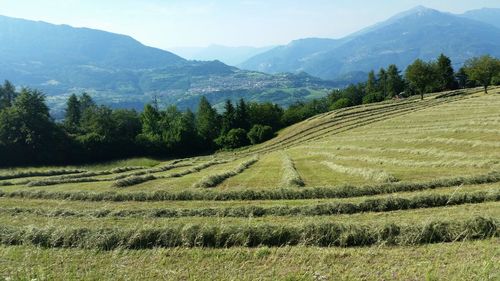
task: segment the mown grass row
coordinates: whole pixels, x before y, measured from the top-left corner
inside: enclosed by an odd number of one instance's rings
[[[358,122],[351,125],[344,126],[339,129],[334,128],[332,129],[325,128],[321,133],[310,137],[306,139],[301,140],[302,143],[306,141],[316,141],[335,134],[339,134],[348,131],[371,124],[377,122],[386,120],[390,118],[406,115],[413,113],[417,111],[424,110],[434,106],[438,106],[444,103],[452,102],[455,100],[447,100],[442,102],[436,102],[424,104],[412,108],[396,110],[387,113],[383,113],[374,117],[363,119]]]
[[[433,137],[417,138],[409,138],[387,137],[374,137],[365,136],[362,138],[357,138],[356,141],[369,142],[396,142],[412,144],[431,143],[435,143],[449,145],[466,146],[474,148],[475,147],[479,147],[500,148],[500,141],[491,141],[475,140],[471,140],[452,138]]]
[[[290,145],[299,141],[303,140],[305,141],[311,139],[311,136],[323,132],[324,130],[328,130],[328,132],[334,131],[345,127],[354,126],[361,120],[366,120],[362,118],[368,117],[369,120],[373,119],[374,114],[376,116],[383,113],[384,117],[387,112],[392,112],[398,110],[391,108],[376,108],[372,110],[361,111],[361,112],[349,113],[345,115],[336,114],[333,116],[326,115],[318,120],[320,122],[288,135],[275,140],[268,145],[253,151],[256,152],[260,152],[276,150],[277,148]],[[414,106],[409,106],[400,104],[402,105],[397,106],[400,110],[407,107],[411,108]]]
[[[193,185],[193,187],[198,188],[211,188],[215,187],[227,179],[235,176],[241,173],[247,169],[258,161],[258,157],[256,156],[252,158],[241,163],[236,167],[232,170],[220,173],[209,175],[203,178],[198,182]]]
[[[255,225],[221,225],[193,224],[160,228],[125,229],[119,228],[104,229],[51,227],[43,228],[30,227],[26,228],[20,228],[5,226],[0,226],[0,243],[4,245],[33,245],[50,248],[82,248],[106,250],[120,249],[136,249],[182,247],[207,247],[218,248],[297,245],[328,247],[350,247],[386,244],[393,245],[412,245],[484,239],[500,235],[498,230],[499,222],[492,218],[476,217],[466,221],[433,221],[420,225],[397,225],[392,223],[383,225],[354,225],[331,223],[313,223],[298,225],[263,224]]]
[[[386,109],[374,112],[359,112],[359,114],[353,114],[354,117],[338,118],[344,116],[335,116],[324,122],[307,128],[295,134],[279,139],[279,142],[267,145],[251,152],[263,152],[276,150],[279,147],[290,147],[300,141],[301,143],[308,141],[317,140],[329,135],[340,133],[383,120],[390,116],[396,116],[405,115],[415,111],[446,103],[452,102],[459,99],[448,99],[446,100],[428,100],[407,106],[406,104],[398,107]],[[307,132],[307,134],[302,136],[297,135]]]
[[[337,164],[327,161],[322,161],[321,163],[330,169],[335,172],[342,173],[354,176],[359,176],[367,180],[370,180],[378,182],[397,182],[398,180],[396,177],[384,171],[367,168],[350,167]]]
[[[282,173],[281,186],[284,187],[301,187],[305,186],[305,184],[298,172],[292,159],[284,152],[282,154]]]
[[[59,176],[55,177],[51,177],[27,182],[26,185],[31,187],[38,186],[47,186],[60,184],[71,183],[94,182],[104,181],[108,181],[114,178],[94,178],[97,176],[119,174],[131,171],[146,169],[146,167],[140,166],[131,166],[129,167],[120,167],[102,171],[90,171],[82,173]],[[115,177],[122,177],[127,175],[119,175]],[[141,173],[140,171],[135,173]]]
[[[423,161],[402,159],[376,156],[375,157],[365,156],[344,156],[326,152],[311,152],[310,155],[317,155],[324,156],[329,158],[334,159],[345,161],[356,161],[368,163],[373,164],[382,164],[399,166],[412,167],[460,167],[483,168],[491,167],[495,165],[500,163],[500,160],[440,160],[427,160]]]
[[[122,188],[131,186],[143,183],[154,180],[161,179],[177,177],[181,177],[193,173],[198,172],[211,166],[226,163],[226,161],[218,160],[213,160],[195,166],[189,169],[179,172],[173,173],[169,175],[161,176],[154,175],[150,172],[138,174],[133,174],[127,177],[121,178],[114,182],[112,186]],[[180,167],[186,167],[191,165],[189,164],[178,164],[174,163],[173,165],[167,166],[162,167],[160,172]],[[156,173],[159,171],[155,171],[152,173]]]
[[[420,195],[408,198],[397,197],[393,197],[373,199],[367,199],[359,203],[335,202],[296,206],[281,205],[265,207],[253,205],[235,207],[213,208],[166,208],[144,209],[134,209],[116,210],[103,208],[95,210],[56,209],[16,207],[14,208],[0,208],[0,214],[6,214],[14,216],[29,214],[47,217],[85,217],[100,218],[111,217],[122,218],[126,217],[143,218],[168,218],[191,217],[253,217],[276,216],[325,216],[345,214],[351,214],[367,212],[386,212],[390,211],[429,208],[467,204],[475,204],[487,202],[495,202],[500,201],[500,191],[493,193],[479,192],[448,195],[433,194],[427,195]]]
[[[313,120],[316,121],[313,126],[306,126],[306,128],[300,128],[298,125],[298,130],[289,135],[287,135],[278,139],[274,140],[272,145],[279,145],[304,137],[299,135],[308,136],[315,132],[329,128],[333,125],[344,125],[354,121],[359,120],[365,117],[372,117],[376,115],[402,109],[408,109],[420,106],[424,103],[429,103],[432,101],[428,100],[423,102],[417,101],[407,101],[385,104],[381,106],[377,105],[362,106],[351,108],[346,108],[330,112],[310,118],[300,125],[302,126]]]
[[[51,170],[47,170],[27,171],[17,171],[9,173],[4,173],[0,174],[0,180],[7,180],[12,179],[29,177],[46,176],[64,175],[69,174],[75,174],[87,172],[86,170],[74,169],[55,169]]]
[[[46,186],[70,183],[99,182],[108,181],[117,181],[116,187],[123,187],[128,186],[125,184],[138,184],[145,181],[156,179],[156,177],[151,174],[170,170],[175,168],[188,166],[191,164],[170,164],[155,168],[146,169],[145,167],[121,167],[103,171],[92,171],[74,175],[70,175],[43,179],[27,182],[27,186],[31,187],[40,186]],[[120,174],[110,178],[97,178],[94,176],[112,175],[114,174]],[[136,172],[125,174],[120,173],[129,172],[130,171],[136,171]]]
[[[381,147],[368,147],[349,145],[336,145],[325,143],[323,145],[319,144],[310,145],[302,146],[299,148],[304,149],[312,150],[325,149],[341,151],[352,151],[372,153],[386,153],[409,154],[419,156],[424,155],[434,157],[450,158],[454,157],[462,159],[465,158],[470,158],[472,155],[463,152],[449,151],[439,149],[430,147],[431,148],[403,148]],[[311,154],[315,154],[312,151]]]
[[[399,192],[411,192],[432,189],[465,185],[474,185],[500,182],[500,172],[495,171],[485,174],[472,176],[451,178],[438,179],[424,182],[406,182],[388,183],[359,186],[344,185],[336,187],[306,187],[299,189],[294,188],[268,189],[252,189],[221,191],[212,190],[211,192],[195,190],[187,190],[179,192],[160,191],[150,192],[56,192],[28,190],[23,190],[8,192],[4,192],[0,189],[0,197],[35,199],[42,199],[88,201],[112,201],[116,202],[127,201],[177,201],[204,200],[217,201],[240,200],[279,200],[312,199],[345,198],[387,194]]]
[[[151,174],[141,175],[143,174],[128,176],[130,177],[121,178],[114,182],[112,186],[120,188],[128,187],[139,184],[154,180],[161,179],[181,177],[189,174],[197,172],[215,165],[226,163],[228,161],[222,160],[213,160],[195,166],[189,169],[182,171],[170,174],[170,175],[159,176]],[[174,165],[171,169],[179,167],[190,166],[188,165]],[[164,169],[165,172],[167,169]]]

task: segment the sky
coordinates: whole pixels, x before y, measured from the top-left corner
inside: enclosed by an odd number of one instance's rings
[[[447,12],[458,13],[484,7],[500,8],[500,0],[336,0],[117,0],[0,0],[0,15],[43,21],[58,24],[67,24],[77,27],[89,27],[129,35],[147,45],[164,49],[179,47],[200,47],[216,44],[230,46],[253,46],[257,47],[286,44],[295,39],[312,37],[337,38],[344,36],[370,25],[382,21],[399,12],[421,5]]]

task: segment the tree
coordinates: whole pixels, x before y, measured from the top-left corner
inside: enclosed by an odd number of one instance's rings
[[[103,141],[112,142],[116,139],[115,128],[116,130],[116,124],[112,114],[113,114],[112,109],[106,106],[102,105],[87,109],[84,113],[82,117],[81,124],[82,129],[85,134],[95,134],[99,136]]]
[[[461,67],[455,75],[457,82],[459,88],[465,88],[467,87],[469,83],[469,79],[467,74],[465,71],[464,67]]]
[[[466,62],[464,68],[466,73],[470,79],[475,81],[484,87],[484,92],[487,93],[487,89],[489,85],[491,85],[493,77],[494,77],[500,73],[500,60],[487,55],[480,57],[471,59]]]
[[[222,148],[232,149],[248,145],[249,141],[248,139],[246,130],[245,130],[241,128],[237,128],[235,129],[231,129],[227,134],[223,135],[220,136],[216,141],[219,146],[224,147]]]
[[[365,90],[366,94],[370,94],[376,92],[378,89],[377,84],[377,80],[375,76],[375,73],[372,69],[368,74],[368,79],[366,83]]]
[[[335,110],[347,107],[352,106],[352,105],[351,101],[347,98],[343,97],[345,98],[341,98],[334,102],[330,107],[331,110]]]
[[[149,105],[146,105],[143,112],[140,117],[142,125],[142,133],[145,135],[150,138],[154,138],[155,136],[159,136],[160,132],[159,126],[160,120],[160,114],[155,107],[154,108],[151,104],[147,104]]]
[[[380,92],[374,92],[369,94],[368,94],[363,97],[363,104],[373,103],[378,102],[385,100],[385,96]]]
[[[197,112],[196,125],[198,134],[203,143],[207,144],[208,148],[212,148],[214,139],[219,135],[220,128],[218,120],[218,115],[206,98],[203,96],[200,100]]]
[[[72,94],[69,98],[67,102],[67,104],[65,112],[65,118],[64,123],[67,128],[71,131],[75,131],[80,125],[81,117],[81,106],[80,102],[75,94]]]
[[[182,152],[193,153],[196,148],[199,146],[198,139],[196,128],[196,118],[192,111],[188,109],[182,115],[179,121],[178,130],[177,132],[179,140],[180,140],[178,149]]]
[[[381,68],[378,73],[377,76],[378,91],[379,91],[384,95],[382,96],[387,96],[387,73],[384,68]]]
[[[272,138],[274,134],[272,127],[268,126],[264,126],[259,124],[255,125],[254,125],[247,135],[248,138],[252,144],[256,144],[261,143]]]
[[[6,80],[3,85],[4,86],[0,86],[0,110],[4,108],[11,107],[17,95],[16,91],[14,86],[10,81]]]
[[[442,54],[438,58],[438,59],[435,65],[436,67],[436,73],[438,81],[437,82],[437,86],[438,90],[442,91],[447,90],[451,90],[456,88],[456,85],[454,73],[450,58]]]
[[[231,101],[230,100],[226,100],[224,108],[224,112],[222,116],[222,124],[221,133],[224,134],[230,131],[231,129],[236,128],[236,112],[234,107]]]
[[[405,77],[409,84],[411,88],[415,90],[420,96],[423,101],[424,94],[432,90],[433,86],[432,86],[435,81],[435,66],[431,63],[425,62],[417,58],[414,63],[408,66],[405,73]]]
[[[115,126],[114,130],[117,138],[122,142],[127,143],[133,142],[136,137],[140,133],[142,129],[141,120],[138,114],[135,110],[121,109],[116,109],[112,111],[112,116],[113,122]]]
[[[237,128],[241,128],[247,130],[250,128],[250,119],[247,105],[243,99],[240,99],[236,107],[235,114],[235,122],[234,126]]]
[[[6,161],[14,161],[18,163],[40,163],[48,160],[52,158],[59,157],[53,153],[57,149],[58,143],[55,141],[57,136],[60,132],[50,117],[49,113],[49,109],[45,103],[45,97],[40,91],[24,88],[14,101],[11,107],[5,109],[0,112],[0,145],[5,146],[9,148],[10,157],[1,158]]]
[[[87,109],[97,106],[91,96],[86,93],[83,93],[79,100],[79,101],[81,108],[80,112],[83,114]]]
[[[274,130],[278,130],[282,126],[281,122],[283,114],[283,109],[277,105],[269,102],[264,103],[251,103],[248,109],[250,121],[251,125],[258,124],[271,126]]]
[[[392,64],[388,67],[387,71],[386,90],[387,90],[386,97],[391,98],[392,98],[404,91],[405,83],[403,78],[401,75],[399,70],[396,65]]]

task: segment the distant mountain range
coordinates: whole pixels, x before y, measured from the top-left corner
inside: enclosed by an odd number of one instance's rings
[[[387,20],[354,33],[344,38],[336,39],[323,39],[313,38],[297,40],[285,46],[280,46],[263,53],[259,54],[239,65],[241,68],[269,73],[290,72],[294,73],[303,72],[325,79],[345,81],[350,77],[355,80],[372,69],[376,70],[394,63],[403,69],[417,58],[426,60],[435,59],[441,52],[451,57],[456,67],[462,65],[468,58],[486,54],[500,57],[500,9],[484,9],[471,11],[460,15],[449,14],[420,6],[396,15]]]
[[[462,17],[480,21],[486,23],[496,26],[498,28],[500,28],[500,8],[485,8],[481,9],[473,10],[463,13],[465,14],[459,15]]]
[[[228,65],[235,66],[244,62],[254,56],[267,51],[275,47],[276,46],[260,47],[251,47],[249,46],[233,47],[218,45],[213,44],[207,47],[180,47],[169,49],[173,52],[187,59],[192,60],[200,60],[205,61],[218,60]]]
[[[327,39],[313,38],[296,40],[285,46],[278,46],[269,50],[254,48],[234,48],[217,46],[201,49],[184,50],[184,55],[197,60],[188,60],[170,52],[146,46],[128,36],[97,30],[59,25],[0,16],[0,79],[8,79],[17,85],[33,87],[45,92],[53,112],[60,118],[67,98],[71,93],[89,92],[98,102],[116,107],[141,108],[156,97],[162,105],[176,104],[183,108],[194,108],[203,94],[216,106],[221,106],[225,99],[244,99],[256,101],[271,101],[285,106],[297,101],[323,96],[331,89],[366,80],[366,72],[395,63],[402,70],[417,57],[426,60],[435,59],[441,52],[450,56],[457,68],[470,57],[486,54],[500,57],[500,9],[480,9],[456,15],[422,7],[417,7],[392,17],[385,21],[366,28],[340,39]],[[233,65],[252,54],[257,54],[236,67],[230,66],[212,58],[224,58],[225,62]]]
[[[331,82],[322,80],[303,73],[273,75],[252,71],[241,70],[218,61],[189,61],[170,52],[145,46],[131,37],[87,28],[75,28],[65,25],[59,25],[0,16],[0,79],[10,79],[14,84],[42,89],[48,96],[48,101],[56,116],[60,116],[67,98],[72,93],[89,92],[98,102],[117,107],[129,107],[141,109],[143,105],[157,97],[161,104],[176,104],[183,108],[196,106],[201,95],[205,95],[214,104],[222,104],[225,99],[229,98],[234,100],[243,97],[248,100],[261,101],[271,101],[284,105],[297,101],[324,95],[335,85]]]

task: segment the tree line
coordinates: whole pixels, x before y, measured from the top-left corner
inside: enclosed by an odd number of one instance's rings
[[[71,95],[67,100],[65,116],[63,122],[56,122],[51,117],[43,94],[37,90],[23,88],[19,91],[7,80],[0,88],[0,166],[79,163],[100,161],[137,156],[166,157],[176,157],[213,152],[218,149],[232,149],[265,141],[273,137],[278,130],[317,114],[346,107],[417,95],[423,98],[425,93],[482,85],[487,93],[488,85],[500,83],[500,60],[487,56],[471,59],[455,73],[450,59],[441,54],[436,61],[425,62],[418,59],[408,66],[403,75],[395,64],[369,73],[366,82],[333,91],[326,97],[305,102],[298,102],[286,108],[270,103],[247,102],[242,99],[235,103],[226,100],[222,112],[216,111],[205,97],[201,97],[196,112],[189,110],[182,111],[173,105],[161,110],[156,103],[147,104],[142,112],[126,109],[116,109],[96,104],[89,94]]]

